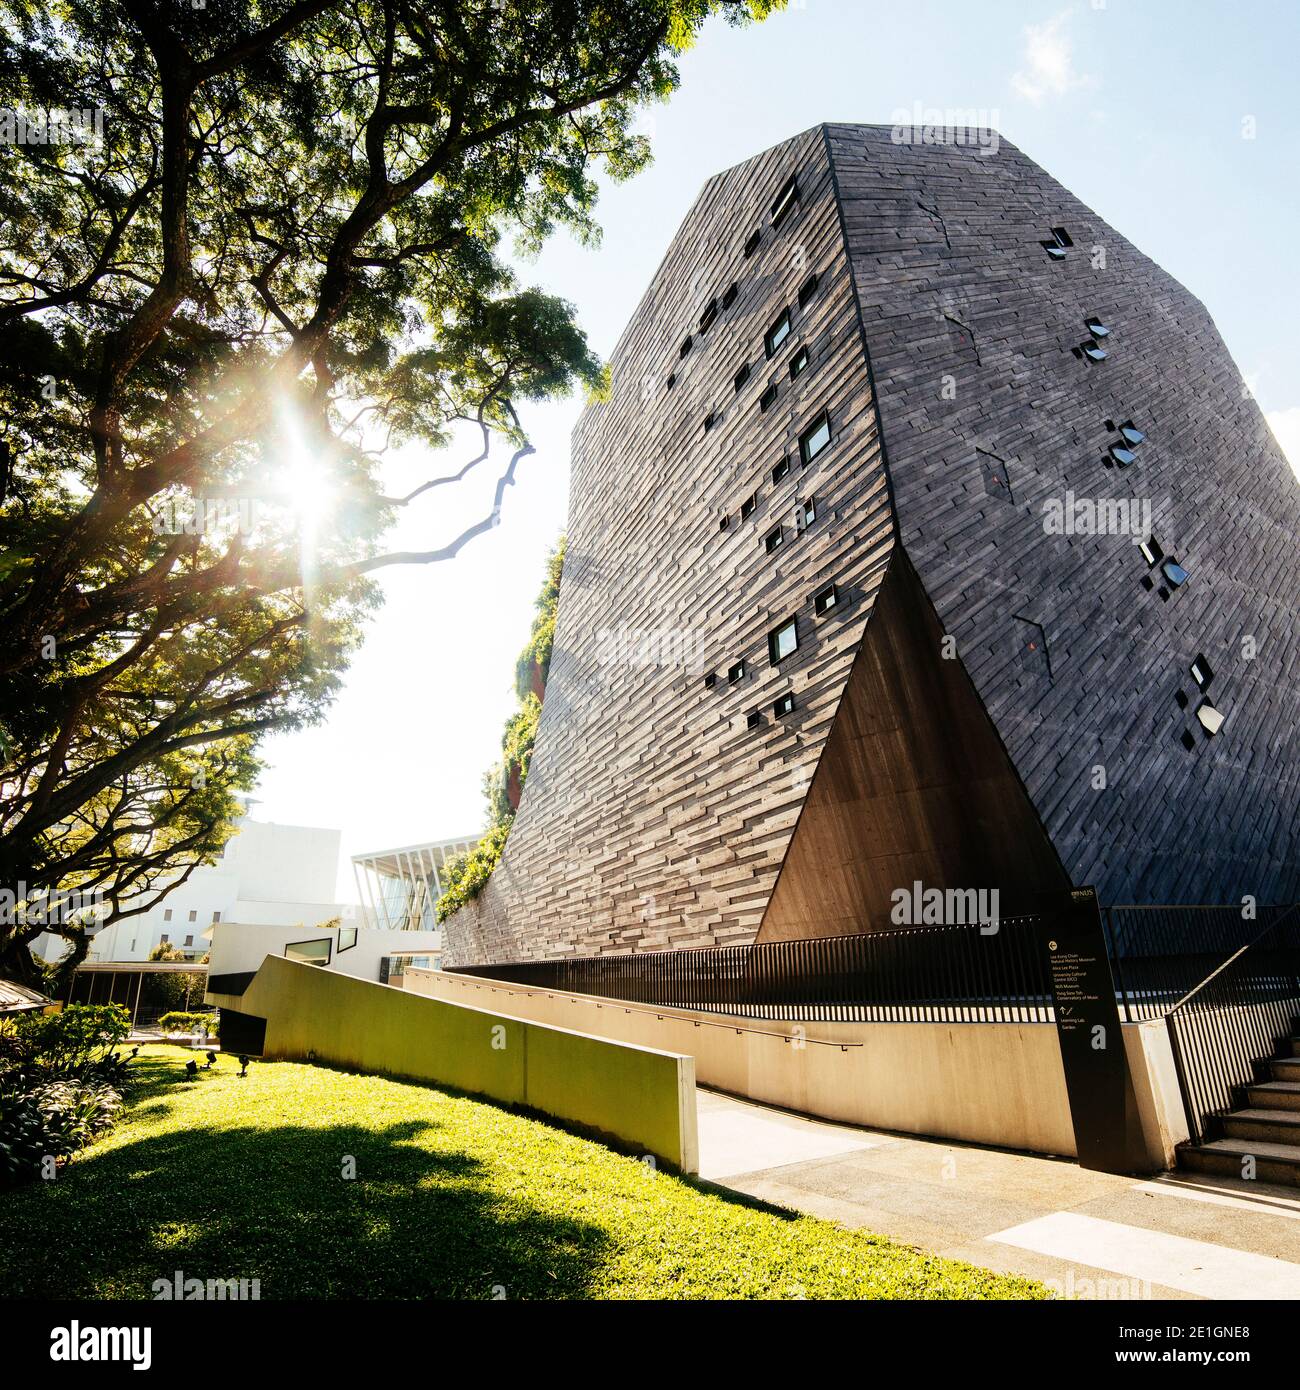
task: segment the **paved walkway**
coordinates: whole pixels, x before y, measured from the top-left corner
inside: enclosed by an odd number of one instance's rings
[[[1148,1180],[1084,1171],[1074,1162],[828,1124],[700,1089],[699,1093],[700,1177],[737,1191],[891,1237],[939,1254],[1042,1279],[1068,1297],[1300,1299],[1300,1189],[1205,1175],[1171,1174]]]

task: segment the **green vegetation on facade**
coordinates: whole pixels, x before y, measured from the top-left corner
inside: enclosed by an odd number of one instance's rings
[[[562,536],[548,556],[545,581],[536,599],[536,612],[530,637],[516,664],[515,684],[519,705],[508,721],[502,738],[502,759],[485,774],[483,785],[489,826],[478,844],[471,850],[448,861],[441,874],[445,888],[436,905],[437,919],[441,923],[483,890],[501,858],[526,783],[537,732],[551,659],[567,538]]]
[[[192,1081],[183,1080],[184,1049],[156,1046],[137,1061],[142,1081],[118,1126],[52,1182],[32,1184],[0,1198],[0,1283],[11,1296],[150,1298],[154,1280],[174,1277],[258,1279],[261,1298],[631,1298],[1042,1298],[1043,1287],[711,1190],[531,1118],[417,1084],[287,1063],[253,1064],[243,1080],[229,1056]]]

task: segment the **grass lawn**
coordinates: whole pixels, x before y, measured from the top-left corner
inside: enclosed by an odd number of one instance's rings
[[[533,1119],[428,1086],[289,1063],[252,1064],[244,1080],[229,1056],[190,1084],[180,1078],[190,1052],[159,1045],[142,1053],[136,1090],[118,1127],[51,1180],[0,1194],[0,1289],[8,1297],[151,1298],[153,1281],[181,1270],[186,1278],[258,1278],[262,1298],[1032,1298],[1046,1296],[1040,1286],[705,1188]]]

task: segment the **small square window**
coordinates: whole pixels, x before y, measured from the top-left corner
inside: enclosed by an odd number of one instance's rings
[[[692,337],[688,335],[682,344],[679,350],[679,356],[684,359],[690,352],[693,345],[693,341]]]
[[[729,308],[736,300],[738,293],[738,285],[733,283],[724,294],[722,301],[722,306],[724,310]]]
[[[1153,535],[1139,544],[1139,550],[1149,567],[1156,565],[1164,556],[1163,550],[1155,536]]]
[[[778,393],[778,386],[773,381],[764,391],[760,397],[759,402],[761,411],[766,411],[775,403]]]
[[[828,415],[824,412],[800,437],[799,444],[802,462],[806,465],[821,453],[830,443],[831,435]]]
[[[212,923],[218,923],[221,921],[221,911],[214,911],[212,915]]]
[[[756,508],[759,493],[755,492],[743,501],[741,505],[740,514],[742,520],[747,520]]]
[[[188,934],[184,937],[184,941],[183,943],[185,947],[193,947],[193,934]]]
[[[823,615],[835,608],[838,602],[838,592],[836,584],[832,583],[819,590],[814,596],[814,606],[815,612],[818,616]]]
[[[807,278],[800,288],[798,294],[798,300],[801,308],[806,307],[816,293],[819,281],[819,276],[815,273]]]
[[[796,507],[796,525],[803,529],[807,529],[816,519],[816,510],[815,499],[809,497]]]
[[[722,531],[726,531],[729,527],[730,523],[730,519],[729,515],[723,515],[719,521],[719,529]]]
[[[173,914],[173,909],[164,909],[164,921],[171,922]]]
[[[789,374],[792,379],[797,378],[808,366],[810,359],[808,349],[804,347],[799,349],[789,363]]]
[[[797,204],[799,192],[797,176],[792,176],[779,192],[770,209],[770,216],[773,227],[778,226]]]
[[[755,230],[744,244],[743,253],[746,258],[750,257],[758,247],[761,239],[761,230]]]
[[[784,538],[784,531],[782,526],[778,526],[766,536],[764,544],[766,553],[770,555],[783,544]]]
[[[188,921],[193,922],[197,921],[197,910],[190,910],[188,913]]]
[[[1191,664],[1190,670],[1198,686],[1203,690],[1207,688],[1213,678],[1213,672],[1204,655],[1199,653]]]
[[[790,470],[790,466],[788,456],[783,456],[779,462],[774,467],[772,471],[772,478],[773,484],[777,484],[787,476]]]
[[[733,664],[728,671],[728,684],[734,684],[743,679],[746,673],[746,664],[743,658]]]
[[[716,421],[716,417],[714,413],[710,412],[704,419],[703,424],[703,432],[708,433],[713,428]]]
[[[773,710],[775,717],[780,718],[793,713],[795,706],[795,701],[792,693],[785,693],[774,702]]]
[[[716,300],[710,300],[702,314],[699,323],[698,331],[702,334],[706,333],[716,319],[718,312],[718,306]]]
[[[734,378],[734,386],[735,392],[739,393],[748,380],[751,370],[750,366],[747,362],[736,374]]]
[[[795,618],[791,618],[770,633],[768,640],[770,658],[773,664],[777,664],[796,651],[798,646],[797,626]]]
[[[160,944],[168,944],[170,941],[170,937],[168,933],[163,933],[160,937]]]
[[[773,356],[788,337],[791,330],[791,324],[789,310],[784,309],[765,335],[764,341],[766,354],[769,358]]]
[[[712,689],[716,684],[716,673],[710,672],[704,676],[704,685],[706,689]]]
[[[761,724],[762,720],[761,711],[756,709],[750,712],[747,717],[747,728],[751,730],[756,728]]]

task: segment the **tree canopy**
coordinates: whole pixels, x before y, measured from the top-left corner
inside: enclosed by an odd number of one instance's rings
[[[256,779],[260,736],[321,719],[377,596],[371,575],[389,565],[440,562],[495,524],[528,442],[520,408],[579,386],[600,390],[603,374],[566,302],[519,284],[507,261],[508,239],[531,251],[559,226],[593,240],[597,173],[626,179],[650,158],[632,119],[641,104],[666,98],[679,80],[673,60],[715,11],[738,23],[765,16],[777,0],[348,0],[100,0],[0,0],[0,797],[0,882],[33,893],[102,892],[108,919],[146,910],[179,874],[221,852],[241,792]],[[418,551],[386,551],[382,538],[396,516],[494,456],[503,455],[490,514]],[[477,455],[398,496],[384,490],[385,452],[402,444],[440,453],[467,427],[482,440]],[[35,926],[0,922],[0,967],[22,974]],[[86,942],[75,921],[59,927],[82,954]]]

